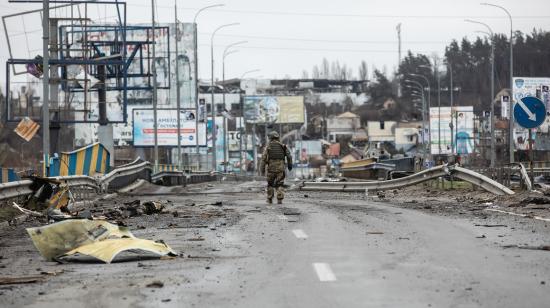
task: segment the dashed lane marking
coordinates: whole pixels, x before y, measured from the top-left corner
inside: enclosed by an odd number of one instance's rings
[[[313,263],[314,270],[315,270],[318,277],[321,282],[326,282],[335,281],[337,280],[329,264],[327,263]]]
[[[296,238],[301,239],[307,239],[308,237],[308,236],[304,231],[300,229],[295,229],[297,230],[292,230],[292,231]]]

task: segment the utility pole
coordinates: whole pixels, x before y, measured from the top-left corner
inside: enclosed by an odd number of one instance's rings
[[[43,16],[42,20],[43,40],[43,91],[42,98],[43,96],[42,121],[43,157],[44,164],[43,175],[48,177],[49,169],[50,136],[49,132],[50,128],[49,117],[49,50],[49,0],[43,0]]]
[[[454,91],[453,82],[453,75],[452,64],[448,62],[448,69],[450,73],[450,97],[451,117],[450,121],[451,139],[451,155],[454,155],[454,147],[455,137],[453,131],[454,133],[454,127],[453,123],[452,118],[454,104],[454,100],[453,89]]]
[[[398,60],[397,71],[399,71],[399,67],[401,62],[401,23],[399,23],[396,28],[397,32],[398,42]],[[399,99],[402,95],[401,82],[400,83],[401,78],[399,75],[398,80],[397,92],[397,96]]]
[[[510,85],[509,116],[509,162],[512,163],[514,162],[514,139],[513,134],[514,126],[513,99],[514,101],[513,88],[513,20],[511,15],[509,11],[505,8],[501,6],[493,4],[487,3],[480,3],[483,5],[495,7],[500,9],[504,11],[508,15],[510,23],[510,42],[509,46],[510,50]]]
[[[175,14],[175,24],[176,28],[175,37],[175,63],[176,85],[177,117],[177,165],[179,170],[181,171],[183,170],[181,160],[181,118],[181,103],[180,82],[179,67],[178,52],[179,30],[179,25],[177,11],[177,0],[174,0]],[[198,132],[199,131],[195,130],[196,136],[195,140],[198,145]],[[198,121],[196,113],[195,115],[195,120]]]
[[[152,97],[154,120],[154,173],[158,172],[158,133],[157,110],[157,84],[156,63],[155,65],[156,59],[156,39],[155,34],[156,30],[155,23],[155,0],[151,0],[152,18],[152,55],[153,59],[152,63],[153,79],[153,90]]]

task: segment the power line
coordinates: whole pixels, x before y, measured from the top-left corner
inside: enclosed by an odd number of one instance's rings
[[[246,46],[244,45],[238,48],[241,49],[252,49],[275,50],[282,50],[305,51],[315,51],[338,52],[361,53],[396,53],[396,50],[371,50],[349,49],[336,49],[314,48],[306,48],[284,47],[258,46]],[[416,52],[428,54],[436,51],[413,51]],[[199,46],[205,47],[209,47],[211,45],[205,44],[199,44]],[[223,47],[225,46],[219,45],[214,45],[217,47]]]
[[[260,39],[270,40],[291,41],[315,42],[332,43],[357,43],[384,44],[396,44],[396,41],[380,41],[358,40],[341,40],[319,39],[298,38],[280,37],[261,36],[243,35],[219,34],[218,36],[239,38]],[[434,44],[449,43],[446,41],[403,41],[403,43],[412,44]],[[206,35],[210,36],[212,34],[207,32],[202,32],[198,35]]]
[[[460,19],[471,18],[494,19],[505,19],[509,18],[505,16],[489,15],[479,15],[475,16],[471,15],[466,16],[462,15],[402,15],[380,14],[336,14],[320,13],[300,12],[278,11],[245,10],[223,9],[211,9],[212,12],[233,13],[241,14],[272,15],[299,16],[328,17],[341,17],[348,18],[352,17],[363,18],[400,18],[423,19],[427,18],[442,19]],[[514,16],[514,19],[545,19],[550,18],[550,15],[524,15],[520,16]],[[199,8],[182,7],[177,9],[197,11]],[[141,7],[146,7],[148,6],[137,4],[128,4],[128,6]],[[173,7],[167,6],[159,6],[159,8],[168,9],[173,9]]]

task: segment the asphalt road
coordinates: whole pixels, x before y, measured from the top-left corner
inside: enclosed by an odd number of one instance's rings
[[[383,203],[351,196],[322,193],[290,193],[283,206],[265,204],[260,183],[228,183],[214,187],[199,187],[184,195],[175,194],[143,197],[153,200],[171,200],[171,208],[187,209],[190,201],[199,203],[223,200],[222,209],[231,214],[209,222],[209,228],[164,228],[163,215],[150,220],[145,228],[132,231],[139,237],[163,239],[182,255],[174,260],[127,260],[109,265],[94,263],[72,263],[60,265],[43,261],[25,237],[6,244],[13,253],[5,253],[0,275],[6,276],[14,266],[17,273],[40,270],[66,270],[62,275],[48,278],[46,283],[0,287],[0,306],[59,307],[343,307],[547,307],[550,300],[550,251],[503,248],[507,245],[539,245],[548,243],[549,230],[545,222],[495,213],[486,219],[429,214],[393,205],[391,200]],[[162,281],[162,288],[146,287],[153,281]],[[484,227],[479,224],[505,225],[501,227]]]

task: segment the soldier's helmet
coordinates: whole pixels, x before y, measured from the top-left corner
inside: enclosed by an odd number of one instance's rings
[[[275,131],[273,131],[269,133],[269,138],[270,140],[279,139],[279,134]]]

